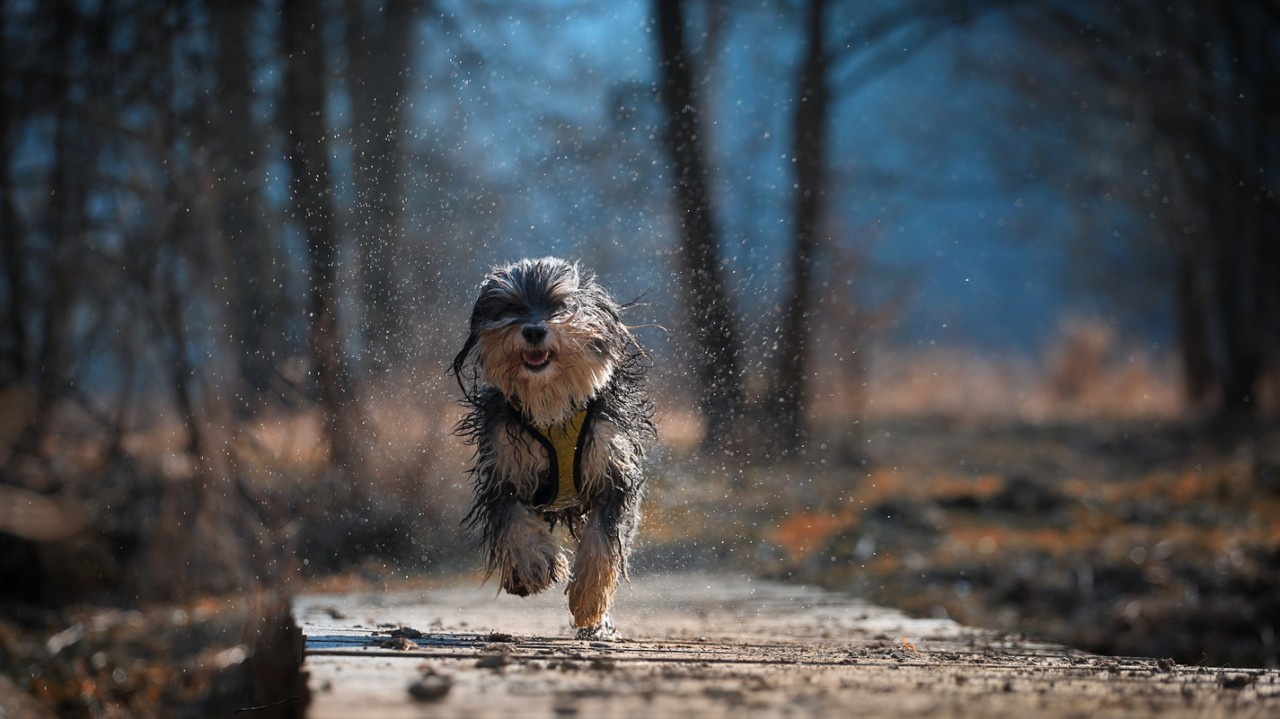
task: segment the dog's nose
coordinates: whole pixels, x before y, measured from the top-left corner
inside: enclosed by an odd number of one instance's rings
[[[535,345],[540,344],[546,338],[547,330],[545,326],[541,324],[527,324],[522,329],[522,337],[529,343]]]

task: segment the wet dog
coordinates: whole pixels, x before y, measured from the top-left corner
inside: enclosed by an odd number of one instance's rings
[[[471,316],[469,336],[451,365],[468,411],[456,429],[475,449],[472,477],[474,502],[463,523],[481,536],[489,575],[498,574],[504,591],[520,596],[538,593],[567,578],[568,605],[580,637],[606,637],[614,632],[609,614],[618,581],[626,576],[627,560],[638,526],[643,484],[642,466],[647,442],[654,436],[653,411],[644,389],[647,356],[621,318],[622,308],[591,274],[564,259],[528,259],[494,268],[484,279]],[[571,567],[561,542],[551,533],[557,524],[564,524],[577,543]]]

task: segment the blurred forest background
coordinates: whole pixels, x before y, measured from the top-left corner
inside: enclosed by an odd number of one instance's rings
[[[545,253],[582,259],[621,300],[642,299],[628,317],[651,352],[662,439],[640,565],[656,569],[706,561],[850,588],[917,611],[1040,633],[1102,650],[1275,664],[1280,542],[1280,198],[1280,2],[952,0],[707,0],[695,1],[319,0],[0,0],[0,558],[6,601],[55,607],[82,601],[141,603],[234,593],[343,569],[377,577],[476,567],[459,522],[467,498],[465,449],[449,434],[458,412],[444,365],[460,345],[477,282],[491,264]]]

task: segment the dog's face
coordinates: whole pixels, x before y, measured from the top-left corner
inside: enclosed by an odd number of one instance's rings
[[[468,365],[472,365],[475,379],[497,388],[510,400],[517,401],[531,422],[548,424],[557,422],[600,392],[609,381],[628,332],[620,320],[618,304],[588,275],[573,264],[552,257],[518,262],[493,269],[482,284],[472,313],[468,341],[452,365],[461,380]]]

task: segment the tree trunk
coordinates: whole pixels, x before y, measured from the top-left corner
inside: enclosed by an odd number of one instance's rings
[[[1208,350],[1208,338],[1207,315],[1209,308],[1205,287],[1198,277],[1198,264],[1192,248],[1182,247],[1178,261],[1176,284],[1176,308],[1180,353],[1183,366],[1184,391],[1188,400],[1194,408],[1206,408],[1213,399],[1215,384],[1212,363]]]
[[[326,144],[325,79],[326,68],[322,40],[323,16],[321,5],[310,0],[284,0],[282,12],[285,53],[288,59],[284,79],[286,103],[281,116],[286,129],[294,211],[304,230],[309,257],[308,311],[310,331],[311,372],[317,385],[331,463],[343,472],[357,472],[357,447],[347,418],[355,412],[338,326],[338,303],[337,250],[332,189]]]
[[[400,244],[401,187],[399,168],[404,111],[411,64],[410,42],[419,0],[390,0],[382,10],[371,15],[360,0],[347,0],[347,49],[349,61],[348,83],[352,101],[352,135],[356,204],[353,212],[364,305],[363,339],[370,370],[378,374],[405,358],[404,305],[395,290]]]
[[[265,156],[264,131],[253,115],[253,70],[247,28],[252,27],[261,8],[254,1],[210,3],[216,43],[216,64],[219,104],[210,110],[215,137],[214,174],[227,269],[223,285],[229,307],[228,344],[235,356],[235,410],[242,415],[251,415],[264,405],[277,364],[286,353],[284,341],[287,332],[282,321],[284,294],[279,268],[284,264],[276,257],[263,218],[263,207],[259,189]]]
[[[1256,416],[1260,408],[1258,393],[1268,375],[1280,370],[1280,337],[1274,314],[1279,296],[1275,282],[1278,239],[1273,235],[1278,209],[1276,199],[1266,193],[1275,184],[1257,171],[1276,173],[1280,155],[1272,136],[1280,124],[1280,107],[1264,89],[1280,84],[1280,74],[1275,66],[1274,31],[1278,18],[1272,18],[1272,28],[1258,27],[1233,6],[1222,5],[1202,15],[1183,5],[1165,34],[1187,49],[1179,79],[1188,87],[1158,98],[1169,109],[1189,101],[1201,109],[1197,115],[1168,123],[1170,144],[1178,148],[1182,160],[1178,165],[1184,200],[1191,199],[1189,211],[1179,219],[1187,239],[1204,265],[1189,270],[1204,281],[1209,319],[1205,336],[1182,335],[1184,358],[1202,350],[1188,345],[1204,342],[1211,362],[1211,383],[1218,397],[1217,416],[1231,424]],[[1235,58],[1224,71],[1222,51]],[[1198,381],[1189,378],[1188,387],[1195,391]]]
[[[54,9],[55,35],[61,58],[51,91],[56,108],[50,209],[46,224],[50,232],[50,249],[47,269],[47,289],[41,300],[44,311],[40,324],[39,345],[35,368],[38,374],[36,402],[32,418],[19,445],[23,450],[38,454],[55,404],[65,394],[68,368],[67,345],[68,319],[73,301],[75,269],[74,235],[83,227],[84,184],[90,160],[84,153],[82,134],[71,99],[77,58],[73,55],[74,37],[79,31],[79,15],[71,2],[56,2]]]
[[[1175,239],[1177,270],[1170,289],[1175,302],[1188,401],[1195,409],[1213,411],[1231,427],[1256,416],[1265,405],[1257,392],[1280,381],[1280,203],[1274,193],[1280,171],[1280,101],[1272,89],[1280,85],[1279,14],[1240,4],[1145,1],[1119,4],[1115,12],[1105,12],[1087,4],[1063,2],[1036,17],[1056,18],[1054,52],[1062,52],[1061,42],[1089,41],[1076,49],[1093,67],[1097,82],[1115,98],[1128,98],[1126,121],[1135,117],[1148,122],[1155,180],[1170,198],[1153,217],[1163,225],[1163,235]]]
[[[701,112],[695,92],[688,48],[685,39],[681,0],[655,0],[660,46],[662,100],[666,114],[664,139],[672,166],[674,188],[681,233],[679,246],[680,276],[697,349],[694,361],[700,386],[699,406],[707,427],[704,448],[719,447],[732,440],[732,426],[742,406],[742,390],[737,332],[718,253],[718,236],[707,186],[707,164],[701,124]]]
[[[824,162],[827,142],[829,105],[828,64],[823,35],[826,0],[809,0],[806,10],[805,53],[798,82],[798,95],[793,122],[793,156],[795,163],[795,188],[793,198],[793,222],[794,228],[790,290],[782,326],[776,378],[776,419],[773,429],[775,445],[785,452],[795,452],[803,446],[806,431],[805,420],[808,405],[806,390],[810,349],[811,319],[814,313],[815,295],[812,278],[813,260],[818,251],[825,194]]]
[[[29,347],[26,265],[26,230],[21,225],[14,199],[14,186],[11,175],[11,162],[13,143],[11,133],[18,115],[18,104],[9,95],[9,81],[0,84],[0,152],[0,247],[4,264],[6,291],[4,318],[0,322],[0,388],[27,380]],[[8,30],[6,26],[9,11],[8,2],[0,2],[0,78],[9,78],[13,71],[8,65]]]

